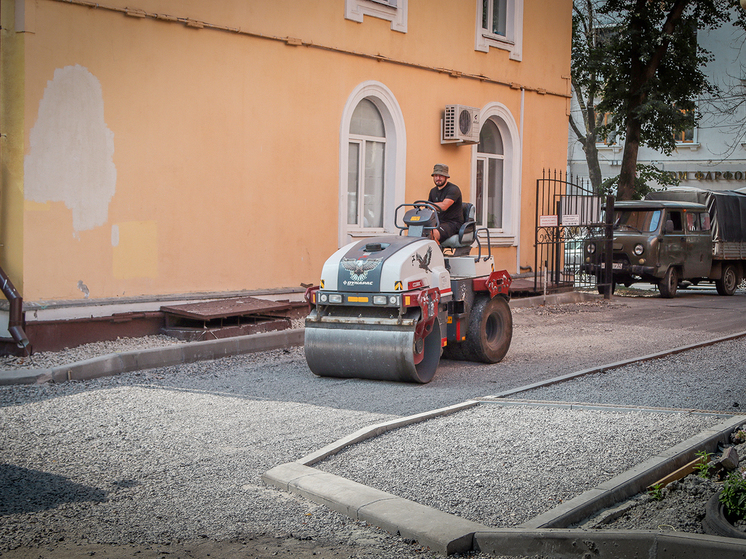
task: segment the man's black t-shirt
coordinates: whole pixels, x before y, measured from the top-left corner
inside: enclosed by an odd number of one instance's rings
[[[429,194],[428,201],[433,202],[441,202],[448,198],[455,202],[446,210],[439,213],[439,219],[441,223],[446,222],[454,222],[460,225],[463,221],[462,197],[459,187],[451,182],[447,182],[445,186],[439,190],[437,186],[432,188]]]

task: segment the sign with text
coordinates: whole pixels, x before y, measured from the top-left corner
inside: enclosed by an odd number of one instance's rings
[[[554,227],[558,226],[558,215],[540,215],[539,218],[539,227]]]

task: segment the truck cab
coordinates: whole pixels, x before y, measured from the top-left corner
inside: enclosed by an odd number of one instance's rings
[[[694,283],[709,277],[712,266],[712,239],[709,213],[705,205],[691,202],[651,200],[618,202],[614,207],[612,272],[614,284],[629,286],[637,282],[647,282],[657,284],[663,297],[674,297],[680,281],[687,280]],[[595,276],[599,284],[606,267],[603,256],[605,238],[588,238],[583,245],[584,262],[581,271]]]

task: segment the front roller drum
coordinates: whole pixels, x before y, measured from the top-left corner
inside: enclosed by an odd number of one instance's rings
[[[318,376],[346,378],[356,378],[405,382],[426,383],[431,381],[439,364],[441,349],[441,335],[437,318],[429,335],[415,345],[415,326],[407,327],[340,324],[310,321],[306,323],[304,348],[307,362],[312,372]]]

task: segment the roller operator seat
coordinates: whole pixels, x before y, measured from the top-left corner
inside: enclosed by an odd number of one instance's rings
[[[462,203],[464,222],[460,228],[458,233],[448,238],[441,243],[441,247],[454,249],[455,254],[468,254],[475,239],[476,232],[475,211],[474,205],[470,203]]]

